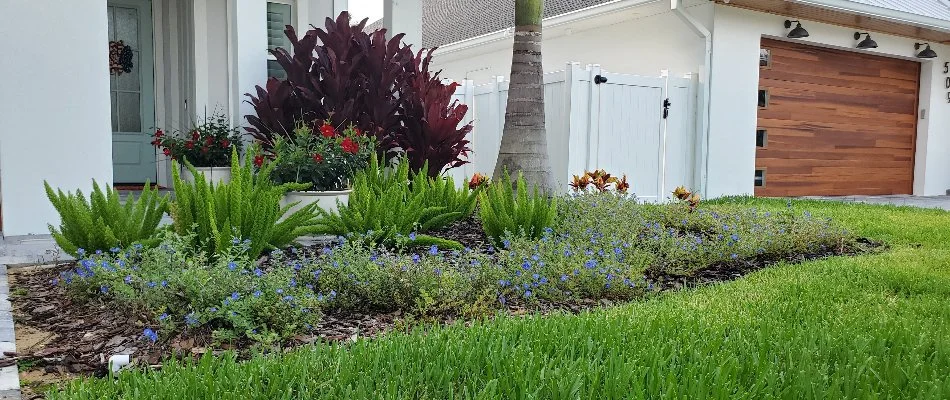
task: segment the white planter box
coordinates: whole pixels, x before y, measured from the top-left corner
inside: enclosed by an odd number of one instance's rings
[[[285,215],[289,215],[310,204],[316,203],[322,209],[329,212],[333,212],[337,211],[337,200],[346,205],[349,195],[353,190],[345,190],[341,191],[306,191],[298,192],[294,191],[286,193],[281,202],[282,207],[291,203],[300,202],[291,208]]]
[[[231,171],[230,167],[196,167],[197,172],[203,176],[209,182],[215,183],[216,185],[229,183],[231,178]],[[182,168],[182,172],[181,177],[183,181],[190,183],[195,182],[195,178],[188,168]]]

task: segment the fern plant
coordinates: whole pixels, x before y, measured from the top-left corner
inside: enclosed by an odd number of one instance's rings
[[[546,228],[553,226],[557,208],[556,199],[547,197],[538,191],[536,187],[531,189],[531,194],[524,179],[520,173],[514,190],[509,174],[505,172],[500,180],[489,185],[488,189],[480,194],[480,217],[485,233],[497,245],[501,245],[505,234],[518,235],[530,238],[540,238]]]
[[[248,255],[257,256],[267,250],[286,247],[302,236],[311,233],[314,227],[316,205],[309,205],[289,215],[285,215],[296,203],[280,207],[280,200],[287,191],[307,189],[309,184],[288,183],[277,186],[269,177],[274,164],[265,165],[261,171],[255,173],[252,157],[246,155],[243,166],[234,149],[231,159],[231,181],[223,184],[210,183],[204,179],[197,179],[193,182],[186,182],[181,179],[177,162],[173,162],[172,168],[176,198],[170,207],[176,233],[183,235],[194,234],[196,248],[210,254],[221,254],[227,252],[233,245],[248,246]],[[186,163],[186,167],[196,176],[200,176],[193,166]]]
[[[76,257],[80,256],[80,249],[89,250],[107,250],[117,247],[122,248],[136,243],[150,245],[157,241],[154,237],[162,216],[168,209],[168,195],[159,196],[157,189],[152,189],[147,181],[138,199],[130,195],[123,205],[116,190],[106,185],[105,191],[93,180],[93,188],[88,201],[79,189],[75,194],[52,189],[48,182],[44,182],[45,190],[50,201],[61,217],[61,223],[58,229],[52,225],[48,225],[51,234],[58,245],[67,253]]]
[[[409,238],[405,241],[410,245],[434,245],[450,248],[462,248],[460,243],[421,234],[413,234],[417,230],[426,231],[439,224],[457,217],[456,213],[447,212],[447,207],[429,205],[426,190],[412,191],[409,186],[409,163],[403,160],[391,171],[382,168],[375,154],[370,159],[369,166],[354,177],[353,190],[346,205],[338,201],[338,210],[334,213],[319,209],[320,218],[315,233],[328,234],[346,237],[372,245],[392,245],[399,244],[400,238]]]
[[[479,189],[471,190],[467,184],[457,187],[452,177],[429,177],[428,172],[428,163],[413,176],[411,184],[412,195],[423,197],[423,208],[436,207],[444,208],[443,212],[432,215],[429,219],[420,221],[423,232],[448,226],[457,221],[467,218],[473,214],[477,205]]]

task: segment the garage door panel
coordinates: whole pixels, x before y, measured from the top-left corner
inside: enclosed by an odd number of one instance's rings
[[[913,148],[913,144],[898,136],[889,138],[878,134],[868,133],[841,133],[830,131],[812,132],[812,135],[791,135],[783,134],[784,131],[772,129],[766,143],[769,149],[789,149],[818,150],[822,149],[837,150],[844,153],[854,150],[879,148],[881,153],[892,153],[896,155],[906,155],[899,150],[904,150],[909,153]]]
[[[758,127],[777,132],[781,131],[781,135],[802,136],[813,136],[815,132],[822,131],[831,131],[843,133],[868,133],[873,134],[888,135],[892,134],[900,136],[905,135],[903,129],[910,128],[909,126],[900,126],[903,124],[895,124],[892,126],[885,126],[882,124],[871,124],[859,125],[847,122],[838,121],[832,122],[822,122],[802,121],[785,119],[765,118],[760,116],[758,120]],[[903,128],[899,131],[895,132],[895,128]]]
[[[814,57],[801,57],[802,52],[810,52],[814,47],[774,41],[767,41],[764,47],[769,48],[772,55],[771,67],[760,71],[762,77],[772,79],[870,90],[915,93],[917,89],[917,73],[907,70],[906,63],[913,61],[891,59],[874,56],[868,56],[853,52],[843,57],[843,52],[839,50],[821,49],[821,53]]]
[[[767,107],[758,109],[758,128],[767,131],[765,146],[756,151],[756,169],[764,170],[765,186],[756,187],[756,194],[762,196],[782,196],[910,193],[912,189],[919,66],[916,62],[765,39],[762,46],[771,50],[771,65],[761,70],[759,87],[768,90],[769,98]]]

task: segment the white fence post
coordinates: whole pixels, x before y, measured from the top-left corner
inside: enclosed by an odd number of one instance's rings
[[[599,64],[587,65],[588,76],[587,83],[589,96],[587,101],[589,102],[587,127],[588,137],[588,149],[586,163],[584,170],[598,169],[599,157],[598,153],[600,140],[600,90],[599,85],[595,83],[595,78],[601,74],[601,69]]]
[[[579,63],[568,63],[565,73],[564,95],[566,99],[566,112],[569,123],[568,134],[569,138],[568,163],[567,178],[570,183],[574,174],[580,175],[586,170],[589,147],[589,139],[587,121],[585,113],[588,101],[585,101],[584,92],[587,88],[582,85],[584,75]]]

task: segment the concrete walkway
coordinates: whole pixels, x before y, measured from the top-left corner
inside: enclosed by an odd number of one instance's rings
[[[801,197],[805,199],[826,200],[831,201],[864,203],[871,204],[879,204],[901,206],[907,206],[925,208],[941,209],[950,211],[950,196],[921,196],[899,195],[884,195],[882,196],[813,196]]]
[[[8,237],[0,240],[0,359],[7,358],[1,352],[16,352],[14,320],[12,314],[12,305],[9,299],[10,290],[7,274],[7,265],[45,264],[60,261],[72,260],[72,257],[61,253],[58,247],[49,235]],[[0,368],[0,400],[21,400],[19,379],[17,365]]]

